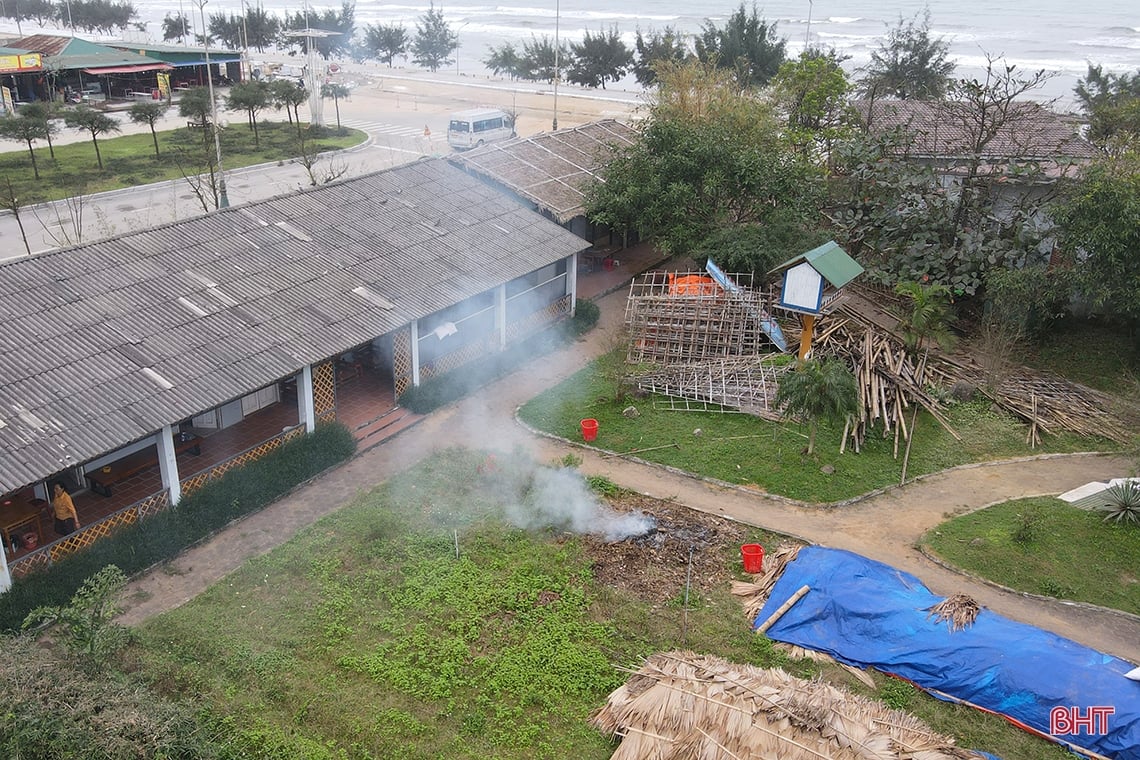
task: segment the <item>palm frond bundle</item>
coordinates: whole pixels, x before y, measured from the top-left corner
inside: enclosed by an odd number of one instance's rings
[[[973,624],[982,609],[978,602],[971,597],[961,593],[957,593],[926,609],[929,613],[928,617],[933,617],[936,622],[947,622],[952,632],[962,630]]]
[[[719,658],[682,651],[653,655],[590,719],[596,728],[623,739],[612,760],[728,760],[739,758],[794,760],[966,760],[980,756],[955,746],[953,739],[934,732],[914,716],[892,709],[876,700],[854,695],[820,681],[805,681],[781,671],[731,663]]]

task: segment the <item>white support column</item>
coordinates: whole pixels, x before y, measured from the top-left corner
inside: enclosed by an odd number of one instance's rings
[[[496,297],[496,329],[498,333],[499,350],[504,350],[507,343],[507,309],[506,284],[504,283],[497,288]]]
[[[0,593],[8,592],[12,585],[12,580],[11,575],[7,561],[7,554],[10,547],[4,546],[0,548]]]
[[[419,339],[418,320],[413,320],[410,324],[411,341],[412,385],[417,388],[420,384]]]
[[[578,256],[575,254],[568,257],[566,292],[570,297],[570,309],[569,313],[572,318],[575,314],[577,295],[577,264]]]
[[[166,425],[156,434],[159,465],[163,486],[168,490],[171,506],[176,506],[181,498],[180,479],[177,466],[176,453],[173,437],[174,433],[172,426]]]
[[[312,369],[312,365],[305,365],[297,377],[296,385],[297,391],[298,417],[299,423],[304,424],[307,434],[315,431],[315,416]]]

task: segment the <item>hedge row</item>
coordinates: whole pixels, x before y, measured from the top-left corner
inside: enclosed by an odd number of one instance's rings
[[[577,298],[574,316],[509,347],[504,351],[487,355],[446,374],[426,380],[419,385],[411,387],[400,396],[398,404],[418,414],[427,414],[480,388],[507,374],[528,361],[556,350],[593,328],[599,319],[600,309],[594,302]]]
[[[0,595],[0,630],[11,631],[18,630],[28,612],[40,605],[66,605],[85,580],[109,564],[115,564],[129,577],[171,558],[223,528],[235,519],[262,509],[299,484],[354,455],[356,444],[351,432],[340,423],[320,424],[314,433],[289,441],[260,459],[232,470],[183,499],[176,508],[165,510],[118,531],[83,551],[75,553],[43,570],[16,581],[8,592]]]

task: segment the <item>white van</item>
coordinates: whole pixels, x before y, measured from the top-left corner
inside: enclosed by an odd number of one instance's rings
[[[448,143],[453,149],[462,150],[478,147],[488,143],[511,138],[516,136],[512,119],[506,112],[496,109],[471,109],[451,114],[448,132]]]

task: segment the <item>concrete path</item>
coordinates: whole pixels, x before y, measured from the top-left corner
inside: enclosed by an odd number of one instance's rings
[[[947,570],[923,557],[914,547],[921,536],[948,516],[1013,498],[1060,493],[1079,484],[1128,472],[1129,462],[1117,458],[1081,455],[963,468],[937,474],[838,510],[791,504],[746,490],[712,484],[657,467],[621,459],[528,432],[513,420],[517,406],[570,375],[619,341],[625,294],[622,290],[602,299],[602,322],[586,339],[554,355],[539,360],[462,401],[427,417],[420,425],[371,450],[270,507],[235,524],[207,542],[130,584],[123,622],[130,625],[184,603],[252,557],[257,556],[288,540],[295,532],[434,451],[455,445],[512,450],[520,446],[539,462],[550,462],[572,451],[583,457],[582,472],[604,476],[632,490],[837,548],[849,549],[916,574],[937,594],[963,592],[1009,618],[1037,625],[1102,651],[1140,663],[1140,623],[1138,619],[1059,602],[1045,602],[1006,592]]]

